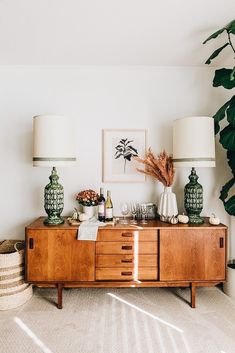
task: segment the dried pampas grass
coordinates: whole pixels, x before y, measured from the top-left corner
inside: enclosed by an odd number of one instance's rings
[[[152,151],[150,147],[146,154],[145,159],[142,159],[138,157],[134,157],[135,160],[145,165],[145,169],[141,169],[137,168],[139,172],[150,176],[161,182],[163,185],[168,187],[172,185],[173,184],[174,174],[174,170],[172,157],[169,156],[165,151],[161,152],[158,156],[155,156]]]

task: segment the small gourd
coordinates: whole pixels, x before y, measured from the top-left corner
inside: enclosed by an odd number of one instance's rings
[[[209,223],[213,225],[219,225],[220,223],[220,219],[217,217],[216,217],[214,213],[213,213],[211,217],[209,219]]]
[[[79,214],[80,212],[76,209],[78,208],[74,208],[73,214],[72,215],[72,219],[75,220],[79,220]]]
[[[189,217],[183,213],[182,215],[178,215],[178,220],[180,223],[187,224],[189,221]]]
[[[79,218],[79,219],[81,222],[84,221],[89,220],[89,215],[88,215],[84,213],[80,213]]]
[[[171,217],[169,222],[172,224],[177,224],[178,222],[178,218],[175,216],[173,216]]]

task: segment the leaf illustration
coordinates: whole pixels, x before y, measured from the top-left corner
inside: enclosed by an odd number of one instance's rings
[[[135,141],[133,140],[129,140],[126,138],[122,138],[115,147],[116,153],[115,151],[114,158],[117,159],[123,156],[124,162],[124,174],[126,171],[126,163],[127,161],[131,161],[131,158],[134,157],[138,156],[138,152],[136,148],[131,145],[130,144]]]

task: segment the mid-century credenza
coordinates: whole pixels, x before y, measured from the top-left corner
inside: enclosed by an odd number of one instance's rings
[[[40,217],[31,224],[27,226],[25,234],[26,238],[25,278],[27,282],[46,287],[51,286],[57,287],[58,293],[58,308],[62,308],[62,288],[89,287],[190,287],[191,291],[190,307],[195,308],[196,287],[203,286],[212,286],[225,281],[227,231],[227,227],[222,224],[215,226],[209,224],[206,219],[203,225],[180,224],[173,225],[156,220],[150,221],[146,224],[130,225],[118,224],[114,226],[107,225],[99,228],[96,241],[77,240],[78,227],[69,225],[66,220],[64,224],[57,226],[45,226],[43,222],[44,218]]]

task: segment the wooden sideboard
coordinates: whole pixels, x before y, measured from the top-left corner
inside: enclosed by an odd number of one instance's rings
[[[46,226],[42,223],[44,219],[42,216],[26,227],[25,235],[26,239],[26,254],[25,261],[26,265],[25,278],[27,282],[46,287],[50,286],[57,287],[58,295],[58,308],[62,308],[62,289],[80,287],[191,287],[191,308],[195,307],[196,286],[212,286],[225,281],[227,234],[227,227],[222,224],[215,226],[210,225],[206,219],[203,225],[178,224],[173,225],[159,221],[150,221],[146,224],[105,226],[99,229],[96,241],[77,240],[78,227],[69,225],[66,221],[63,225],[55,226]]]

